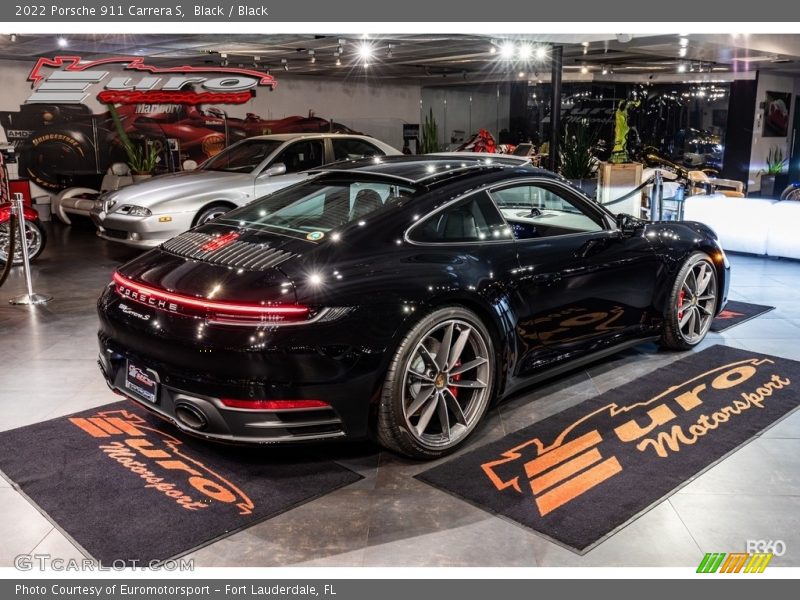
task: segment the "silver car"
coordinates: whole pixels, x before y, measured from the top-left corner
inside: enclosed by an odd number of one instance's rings
[[[301,172],[335,161],[366,156],[396,155],[401,153],[389,145],[367,136],[344,134],[282,134],[252,137],[238,142],[206,161],[195,170],[155,177],[100,196],[90,214],[101,238],[143,248],[154,247],[192,227],[213,219],[230,210],[304,179],[307,175]]]

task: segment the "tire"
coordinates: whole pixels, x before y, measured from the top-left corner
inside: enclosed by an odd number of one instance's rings
[[[494,347],[490,333],[478,316],[463,307],[449,306],[434,311],[419,321],[405,336],[396,351],[389,366],[378,409],[377,436],[379,443],[385,447],[414,459],[433,459],[453,452],[463,444],[481,421],[494,395],[496,367]],[[447,356],[439,351],[449,340]],[[454,350],[459,352],[457,357],[451,356]]]
[[[41,255],[45,247],[47,239],[46,232],[38,223],[31,221],[26,221],[26,236],[28,240],[29,258],[31,262]],[[7,260],[7,249],[9,220],[0,225],[0,263],[5,263]],[[18,238],[15,250],[14,265],[22,265],[22,253]],[[18,236],[18,231],[13,232]]]
[[[96,169],[93,143],[91,137],[80,129],[56,128],[38,131],[26,140],[19,153],[20,175],[30,177],[32,182],[47,190],[61,190],[61,185],[58,174]]]
[[[800,184],[792,184],[783,191],[781,195],[780,200],[789,200],[800,201]]]
[[[676,277],[670,292],[663,327],[661,341],[662,347],[675,350],[687,350],[699,344],[705,337],[716,314],[718,287],[716,268],[708,255],[702,252],[694,252],[683,264]]]
[[[193,222],[193,226],[201,225],[207,222],[217,218],[223,214],[231,210],[235,207],[229,204],[219,202],[217,203],[213,203],[205,207],[199,211]]]

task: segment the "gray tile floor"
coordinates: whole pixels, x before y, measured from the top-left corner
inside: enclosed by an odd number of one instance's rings
[[[277,565],[364,566],[696,566],[705,552],[743,551],[746,539],[781,539],[788,551],[772,565],[800,566],[800,412],[793,414],[714,467],[584,556],[579,556],[518,525],[493,516],[411,477],[430,466],[412,462],[364,443],[330,447],[339,462],[364,475],[363,480],[206,547],[192,554],[197,566],[273,566]],[[35,309],[8,306],[7,299],[23,290],[22,274],[17,269],[0,293],[0,430],[10,429],[115,401],[96,369],[94,302],[116,266],[137,253],[98,240],[89,225],[51,226],[48,249],[34,267],[34,288],[56,297],[49,305]],[[731,299],[776,305],[775,311],[720,334],[710,334],[703,346],[718,343],[800,360],[800,262],[731,255],[734,270]],[[658,352],[654,344],[646,344],[536,388],[501,405],[491,413],[472,445],[486,443],[655,369],[681,355]],[[82,553],[12,487],[0,477],[0,566],[11,566],[14,555],[31,552],[46,553],[67,559],[80,557]]]

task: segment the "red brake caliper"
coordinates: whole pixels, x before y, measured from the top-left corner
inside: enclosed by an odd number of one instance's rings
[[[682,319],[683,314],[683,310],[682,310],[684,302],[685,296],[685,290],[682,289],[680,292],[677,305],[678,311],[678,315],[677,313],[678,320]]]
[[[458,388],[454,386],[448,386],[449,391],[452,393],[456,399],[458,395]],[[456,375],[452,376],[452,380],[456,381],[460,381],[461,377],[461,373]],[[461,367],[461,360],[459,360],[455,363],[454,368]]]

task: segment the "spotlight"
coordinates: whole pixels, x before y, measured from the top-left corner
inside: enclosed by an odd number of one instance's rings
[[[530,58],[532,54],[532,49],[530,45],[526,44],[520,44],[518,51],[518,55],[521,60],[526,60]]]
[[[253,58],[253,62],[252,64],[254,68],[258,68],[259,66],[258,64],[260,60],[260,57],[258,56],[254,56]]]
[[[227,54],[223,53],[220,54],[221,62],[221,66],[224,67],[228,66]]]
[[[677,68],[677,71],[680,73],[685,73],[686,71],[686,66],[684,63],[680,63]]]
[[[288,72],[289,70],[288,60],[286,58],[282,58],[281,61],[282,66],[284,71]]]
[[[588,67],[586,65],[582,65],[580,70],[581,74],[587,74],[589,71]]]
[[[341,59],[337,57],[336,62],[335,61],[336,66],[341,66]]]
[[[683,37],[681,37],[679,41],[679,45],[682,47],[684,47],[688,46],[688,44],[689,40],[687,38]]]
[[[57,39],[57,43],[59,47],[64,48],[68,46],[68,40],[64,37],[60,37]]]
[[[536,51],[535,55],[538,60],[541,60],[545,58],[547,53],[547,48],[544,46],[539,46],[536,50]]]
[[[387,58],[392,58],[393,56],[393,46],[392,44],[388,44],[387,49]]]
[[[515,51],[514,44],[509,41],[504,42],[501,48],[501,56],[506,59],[511,59],[514,55]]]
[[[524,71],[520,71],[518,74],[518,77],[521,78],[525,77],[525,73]]]
[[[358,49],[358,53],[361,59],[365,61],[369,59],[372,55],[373,50],[371,46],[367,43],[362,43]]]
[[[308,50],[308,55],[309,53],[310,58],[309,60],[310,64],[315,64],[316,62],[315,52],[313,49],[309,49],[311,50]]]
[[[17,38],[16,34],[11,34],[10,37],[10,41],[11,43],[15,43]]]
[[[602,75],[607,75],[608,73],[608,68],[604,66],[602,69]]]
[[[489,51],[490,54],[495,54],[497,51],[496,47],[494,46],[490,46]]]
[[[685,57],[687,54],[687,48],[683,47],[682,46],[679,50],[679,56],[681,57]]]

